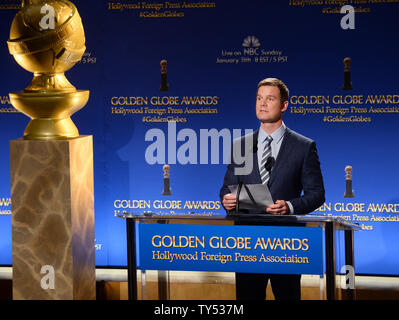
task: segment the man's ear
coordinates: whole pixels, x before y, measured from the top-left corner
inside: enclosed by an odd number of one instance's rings
[[[288,104],[288,101],[286,101],[282,103],[281,108],[282,113],[283,113],[287,110],[289,102]]]

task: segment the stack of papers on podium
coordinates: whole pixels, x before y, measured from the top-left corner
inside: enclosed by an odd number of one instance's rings
[[[238,201],[239,201],[239,209],[260,210],[265,211],[267,207],[274,203],[274,202],[270,193],[268,186],[264,184],[243,184],[240,192]],[[232,194],[236,195],[237,198],[238,185],[230,185],[229,188]]]

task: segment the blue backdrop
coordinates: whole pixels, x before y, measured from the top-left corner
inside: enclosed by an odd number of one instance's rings
[[[170,211],[171,201],[181,202],[171,210],[180,213],[225,214],[218,197],[226,166],[223,162],[223,142],[230,146],[233,129],[256,129],[260,126],[255,115],[255,100],[256,84],[265,77],[281,78],[290,89],[290,105],[283,119],[287,126],[316,141],[321,163],[326,190],[326,204],[315,214],[338,215],[363,225],[364,230],[355,235],[356,269],[357,273],[399,275],[399,248],[397,244],[399,203],[397,159],[398,153],[398,80],[397,37],[399,8],[397,3],[368,3],[355,5],[355,29],[343,29],[340,22],[345,17],[331,1],[225,1],[146,1],[108,0],[89,1],[75,0],[85,27],[87,51],[82,61],[65,74],[78,89],[89,89],[91,93],[89,104],[72,117],[81,134],[92,134],[94,139],[96,262],[97,266],[126,266],[125,223],[114,214],[124,211]],[[8,141],[21,137],[28,122],[28,117],[12,110],[7,93],[24,89],[33,76],[20,68],[9,53],[6,42],[12,20],[17,11],[9,6],[21,1],[0,1],[0,49],[0,123],[2,156],[0,160],[0,264],[11,265],[11,211]],[[218,147],[201,148],[201,132],[205,129],[225,134]],[[346,165],[352,166],[354,198],[344,198]],[[344,79],[344,60],[351,57],[351,79],[354,90],[342,90]],[[164,163],[170,164],[171,196],[162,196]],[[170,91],[161,91],[161,60],[167,60],[167,80]],[[151,163],[162,156],[162,149],[150,153],[156,142],[161,143],[162,133],[165,140],[165,162]],[[169,131],[167,120],[176,120],[176,137]],[[198,147],[185,150],[188,141]],[[142,208],[135,208],[135,200],[141,200]],[[173,141],[178,152],[174,163]],[[201,158],[206,150],[209,157]],[[340,1],[341,6],[351,2]]]

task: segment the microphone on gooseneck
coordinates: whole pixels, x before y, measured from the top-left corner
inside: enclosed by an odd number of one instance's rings
[[[239,211],[239,198],[240,194],[243,184],[243,176],[240,176],[240,178],[237,191],[236,198],[236,205],[235,212],[238,213]],[[253,139],[252,147],[252,151],[253,153],[257,153],[258,149],[258,138],[256,134]]]
[[[238,213],[239,211],[239,197],[243,184],[243,180],[241,176],[241,178],[238,186],[236,198],[236,203],[235,212]]]
[[[258,140],[256,136],[253,141],[253,145],[252,149],[253,153],[257,153],[258,149]]]
[[[275,158],[271,156],[267,158],[265,165],[265,169],[270,173],[270,172],[272,169],[275,163]]]

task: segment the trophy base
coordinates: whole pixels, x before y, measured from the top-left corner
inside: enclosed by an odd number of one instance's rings
[[[351,84],[347,84],[349,85],[343,85],[342,90],[353,90],[353,88]]]
[[[31,118],[31,120],[25,130],[24,135],[24,139],[29,140],[58,140],[69,139],[79,137],[78,129],[69,117],[85,106],[89,98],[89,90],[78,90],[73,92],[28,92],[10,93],[10,102],[15,108]]]
[[[167,176],[167,178],[164,177],[164,188],[162,194],[163,195],[168,195],[166,196],[172,195],[170,187],[170,180]],[[168,168],[167,170],[169,170]]]
[[[342,90],[353,90],[351,79],[351,75],[350,71],[345,71],[344,74],[344,83],[342,87]]]
[[[354,194],[353,191],[351,192],[345,192],[344,194],[344,198],[354,198]]]
[[[73,140],[37,141],[18,139],[10,141],[10,172],[12,204],[11,228],[12,234],[12,258],[13,264],[12,292],[13,300],[95,300],[96,294],[94,235],[94,195],[93,172],[93,147],[92,136],[81,136]],[[54,268],[52,272],[46,271],[47,276],[39,273],[45,266]],[[52,274],[54,287],[48,288]]]

